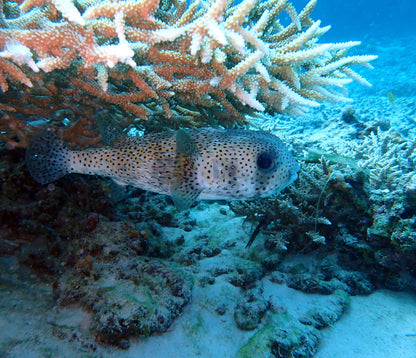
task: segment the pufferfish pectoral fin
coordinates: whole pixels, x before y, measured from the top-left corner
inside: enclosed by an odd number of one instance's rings
[[[171,197],[174,203],[176,208],[180,211],[185,210],[191,207],[191,205],[195,202],[199,195],[201,191],[188,191],[187,187],[182,189],[184,190],[180,190],[183,188],[177,188],[173,193],[172,191]]]
[[[176,207],[180,210],[184,210],[190,207],[198,197],[202,190],[202,189],[198,187],[197,179],[197,175],[195,163],[200,156],[200,154],[195,142],[187,132],[183,130],[178,130],[176,133],[176,157],[174,177],[171,188],[171,197],[174,202]]]

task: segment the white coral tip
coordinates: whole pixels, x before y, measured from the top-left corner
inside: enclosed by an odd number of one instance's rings
[[[5,51],[0,52],[0,57],[12,59],[11,60],[20,66],[24,64],[28,65],[34,72],[39,72],[39,69],[33,60],[31,52],[29,48],[25,46],[14,40],[11,40],[5,43]]]

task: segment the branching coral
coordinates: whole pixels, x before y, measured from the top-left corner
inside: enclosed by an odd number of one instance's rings
[[[317,1],[310,0],[299,14],[288,0],[246,0],[238,4],[231,0],[193,1],[188,5],[180,0],[147,0],[104,1],[62,0],[43,1],[25,0],[17,8],[6,1],[0,33],[0,86],[3,92],[13,89],[27,94],[21,104],[33,108],[32,95],[43,88],[53,89],[58,96],[66,96],[69,91],[75,105],[82,107],[79,98],[86,95],[105,106],[114,105],[121,108],[129,124],[137,117],[136,122],[143,124],[150,117],[156,120],[159,116],[164,126],[202,126],[215,120],[216,124],[227,126],[244,123],[244,113],[259,111],[294,113],[303,113],[310,107],[317,107],[321,101],[348,101],[344,86],[353,80],[370,85],[349,67],[354,64],[367,65],[376,56],[347,56],[348,50],[360,42],[332,43],[321,44],[317,41],[330,27],[320,27],[320,21],[311,20],[310,15]],[[3,115],[4,124],[0,124],[3,139],[14,141],[15,132]],[[9,95],[3,95],[1,112],[8,114],[21,112],[16,103],[8,107]],[[291,23],[285,27],[279,19],[284,12],[290,16]],[[33,104],[47,119],[51,119],[47,109]],[[90,142],[96,139],[86,124]],[[23,134],[34,128],[22,126]],[[11,118],[15,122],[18,117],[15,113]],[[22,147],[27,144],[20,137]]]
[[[365,137],[362,145],[364,156],[359,162],[362,167],[368,169],[370,174],[370,183],[372,188],[377,188],[377,190],[389,190],[387,191],[401,190],[412,182],[415,176],[414,170],[416,163],[416,142],[407,139],[394,130],[386,132],[378,131],[378,133],[371,132],[369,136]]]

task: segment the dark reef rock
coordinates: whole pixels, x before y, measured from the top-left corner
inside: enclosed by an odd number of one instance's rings
[[[221,235],[216,227],[197,226],[199,216],[194,213],[210,204],[200,204],[192,211],[177,212],[168,197],[130,188],[122,196],[106,179],[76,175],[66,177],[50,185],[42,186],[32,181],[23,164],[23,151],[17,150],[8,152],[0,147],[0,255],[16,255],[21,263],[31,267],[42,279],[52,281],[57,302],[62,305],[77,304],[90,313],[89,332],[101,342],[127,349],[130,337],[165,332],[190,300],[193,276],[200,292],[210,292],[211,286],[222,284],[232,290],[236,305],[214,300],[213,311],[233,320],[241,330],[256,330],[237,357],[276,357],[311,357],[316,351],[320,335],[319,329],[332,325],[343,313],[348,303],[348,295],[368,294],[377,288],[416,289],[416,193],[414,181],[399,189],[379,189],[371,186],[368,172],[357,167],[355,159],[334,155],[304,163],[299,179],[279,195],[256,201],[230,202],[231,209],[259,231],[254,236],[244,224],[239,237]],[[271,297],[263,297],[262,285],[268,280],[305,292],[322,294],[329,303],[310,310],[300,318],[291,317],[287,311],[274,309]],[[228,210],[221,208],[220,215],[240,223],[244,220],[233,217]],[[360,122],[353,116],[343,118],[353,126]],[[250,236],[255,238],[252,247],[243,248]]]
[[[158,258],[169,257],[177,246],[157,235],[158,225],[179,226],[170,213],[162,212],[167,198],[160,196],[153,200],[146,200],[141,190],[128,201],[120,202],[117,207],[113,185],[107,180],[89,176],[71,175],[49,185],[40,185],[33,181],[22,162],[24,152],[19,150],[9,151],[0,148],[0,255],[16,255],[20,262],[29,266],[44,279],[53,281],[55,297],[61,305],[79,303],[92,313],[91,331],[100,341],[124,347],[128,347],[128,337],[136,335],[148,335],[152,333],[166,331],[191,297],[191,284],[188,277],[178,265],[164,261]],[[128,211],[138,211],[138,203],[147,209],[140,211],[140,220],[135,226],[127,221],[112,221],[123,217],[123,206]]]
[[[61,257],[69,246],[83,234],[94,230],[100,220],[100,216],[110,218],[114,217],[114,207],[107,181],[90,177],[76,175],[62,179],[56,184],[42,186],[33,181],[22,162],[24,152],[19,150],[9,152],[0,150],[1,159],[0,180],[0,255],[9,255],[14,254],[20,256],[20,261],[33,267],[38,273],[47,274],[54,274],[62,272]]]

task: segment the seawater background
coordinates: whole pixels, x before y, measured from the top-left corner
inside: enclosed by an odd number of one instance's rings
[[[317,5],[311,15],[312,20],[321,20],[321,27],[330,25],[331,29],[321,37],[320,42],[361,41],[361,45],[350,50],[349,55],[377,55],[378,59],[370,63],[375,68],[371,70],[356,65],[353,69],[363,76],[372,84],[371,88],[354,83],[347,86],[350,98],[354,100],[354,107],[358,108],[362,106],[363,101],[373,102],[375,107],[380,108],[378,116],[389,118],[392,124],[400,122],[400,132],[406,136],[409,129],[414,130],[414,122],[403,122],[403,117],[410,113],[400,113],[402,108],[412,106],[416,90],[416,64],[415,60],[416,46],[416,1],[410,0],[400,0],[396,1],[384,0],[318,0]],[[299,13],[309,1],[307,0],[291,0],[298,13]],[[389,92],[393,94],[396,104],[402,100],[402,106],[392,106],[395,108],[389,108],[390,104],[387,100]],[[290,23],[289,17],[283,13],[282,23]],[[380,102],[387,102],[380,106]],[[390,110],[386,113],[380,112]]]
[[[312,15],[312,19],[322,19],[322,26],[331,25],[331,29],[325,38],[328,41],[336,40],[336,41],[356,39],[361,40],[368,36],[375,37],[416,35],[416,23],[415,19],[416,7],[416,1],[412,0],[400,0],[396,1],[388,0],[357,0],[353,1],[339,0],[318,0],[318,3]],[[308,1],[303,0],[293,0],[292,3],[299,12]]]

